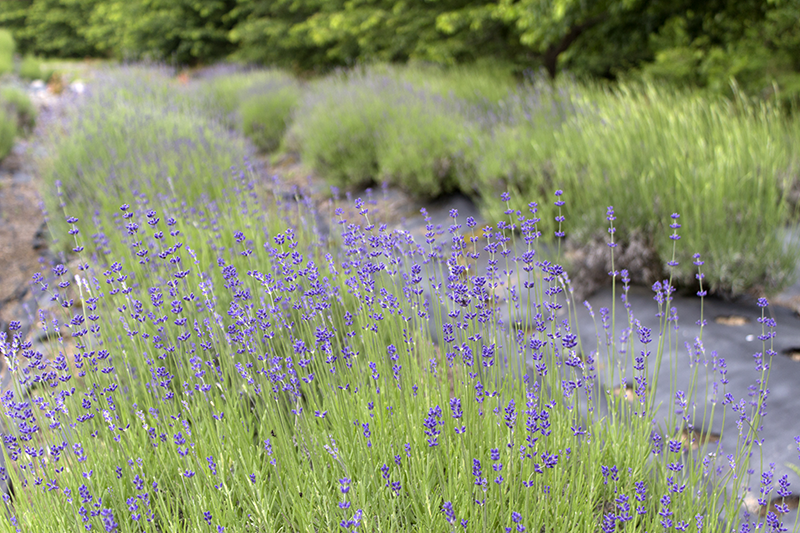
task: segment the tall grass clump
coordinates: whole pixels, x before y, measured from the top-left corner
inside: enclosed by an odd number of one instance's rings
[[[6,527],[36,532],[87,529],[127,532],[152,531],[496,531],[511,527],[519,531],[643,531],[702,524],[703,531],[726,532],[760,521],[738,511],[750,484],[748,470],[768,392],[766,364],[753,374],[757,401],[727,383],[723,362],[694,360],[693,381],[675,384],[674,397],[703,409],[673,411],[657,426],[654,397],[661,361],[674,361],[678,335],[674,311],[667,319],[673,288],[667,279],[655,289],[660,313],[655,330],[641,325],[630,309],[623,333],[607,324],[615,309],[600,309],[603,326],[595,347],[581,346],[575,325],[558,317],[559,308],[573,309],[562,288],[568,279],[560,265],[535,260],[538,214],[509,220],[521,228],[519,248],[506,223],[464,239],[477,225],[453,212],[448,234],[438,241],[432,223],[422,243],[403,230],[387,231],[369,203],[355,201],[362,220],[338,220],[338,248],[323,247],[311,202],[258,201],[253,177],[245,173],[225,182],[232,188],[215,202],[201,197],[193,204],[163,188],[157,210],[150,195],[131,189],[132,202],[116,206],[113,224],[100,228],[63,208],[77,259],[74,271],[61,263],[33,280],[59,304],[33,318],[52,341],[48,354],[27,342],[17,321],[0,345],[16,385],[1,397],[9,430],[3,448],[14,496],[2,518]],[[722,454],[717,444],[693,443],[681,436],[688,428],[709,428],[717,416],[741,436],[735,449]],[[635,402],[629,403],[605,391],[631,371],[635,382]],[[706,405],[710,389],[695,385],[702,366],[726,403]],[[467,277],[460,261],[477,260],[483,247],[490,268]],[[95,253],[93,242],[116,242],[109,254]],[[765,354],[774,323],[764,318]],[[607,211],[613,244],[614,211]],[[63,186],[88,187],[75,178]],[[736,429],[719,411],[740,422]],[[774,512],[766,520],[781,524]]]
[[[48,210],[55,213],[60,209],[59,204],[65,202],[81,211],[110,213],[120,197],[132,190],[155,198],[155,191],[177,195],[191,204],[203,196],[215,200],[220,190],[220,176],[236,161],[242,161],[245,155],[244,143],[219,121],[210,119],[199,98],[187,91],[179,91],[163,70],[131,68],[107,71],[93,87],[93,92],[75,106],[67,120],[49,129],[51,150],[41,162],[42,173],[50,193],[46,198]],[[56,195],[57,182],[64,183],[61,191]]]
[[[563,80],[555,85],[539,82],[522,86],[502,104],[506,110],[499,115],[482,148],[477,180],[463,185],[481,196],[487,217],[497,221],[509,206],[496,200],[499,192],[507,188],[513,191],[510,208],[523,209],[529,196],[560,187],[575,200],[569,212],[574,227],[569,236],[582,243],[597,237],[597,223],[603,219],[605,205],[618,204],[619,238],[624,241],[633,231],[652,236],[652,245],[665,265],[672,248],[663,226],[671,212],[681,212],[685,218],[687,249],[679,258],[676,282],[692,285],[694,277],[688,250],[706,250],[706,258],[713,267],[706,279],[714,292],[739,293],[755,289],[769,292],[780,289],[792,280],[797,253],[784,247],[781,232],[791,218],[786,194],[798,178],[800,133],[798,122],[770,103],[750,101],[743,97],[733,101],[646,84],[621,84],[612,88]]]
[[[393,183],[422,198],[435,197],[456,189],[459,176],[471,175],[472,166],[470,155],[479,129],[467,119],[469,104],[452,96],[444,96],[415,86],[389,67],[377,67],[335,74],[313,83],[296,112],[289,134],[288,146],[297,148],[306,162],[336,185],[342,187],[356,187],[378,182]]]
[[[14,54],[16,47],[15,41],[10,31],[5,29],[0,28],[0,75],[7,73],[12,72],[14,68]]]

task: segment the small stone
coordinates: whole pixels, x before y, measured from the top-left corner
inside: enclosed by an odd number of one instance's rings
[[[684,429],[681,433],[681,441],[685,452],[690,448],[694,451],[698,450],[703,445],[711,443],[716,443],[721,439],[719,434],[709,432],[705,433],[697,429],[692,429],[690,432],[688,429]]]
[[[736,315],[725,315],[721,316],[717,316],[715,319],[716,323],[728,326],[742,326],[747,324],[751,321],[747,317]]]

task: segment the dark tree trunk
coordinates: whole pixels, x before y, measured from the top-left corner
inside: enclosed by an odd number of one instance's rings
[[[559,41],[554,43],[548,48],[544,52],[540,57],[542,63],[550,78],[555,79],[557,72],[557,64],[558,56],[565,51],[586,31],[604,20],[607,16],[604,14],[590,19],[580,24],[572,26],[565,36]]]

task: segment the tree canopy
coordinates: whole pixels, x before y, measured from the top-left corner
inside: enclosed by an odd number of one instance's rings
[[[565,68],[577,74],[610,78],[633,73],[686,83],[716,91],[728,90],[732,78],[748,92],[770,96],[775,87],[789,95],[800,92],[800,0],[308,0],[5,0],[0,3],[0,26],[11,29],[23,53],[65,57],[103,56],[130,59],[147,58],[185,65],[203,64],[226,58],[287,67],[300,71],[319,71],[369,61],[404,62],[412,59],[452,65],[483,59],[506,62],[518,71],[543,68],[553,77]]]

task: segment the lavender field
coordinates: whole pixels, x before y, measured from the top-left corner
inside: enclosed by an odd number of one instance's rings
[[[730,387],[725,355],[703,345],[704,317],[687,356],[678,335],[677,286],[695,291],[700,309],[709,286],[736,292],[757,283],[784,285],[791,279],[797,253],[782,248],[725,262],[730,237],[720,224],[696,233],[700,212],[683,200],[639,209],[622,182],[610,185],[611,202],[570,180],[564,188],[472,179],[489,176],[489,155],[511,143],[484,144],[506,132],[510,138],[533,130],[552,108],[553,94],[515,103],[487,137],[492,99],[442,94],[433,76],[425,92],[391,76],[339,78],[307,84],[274,73],[252,74],[249,88],[224,71],[183,86],[164,68],[129,67],[104,70],[65,117],[51,119],[45,138],[49,153],[39,161],[47,220],[57,261],[32,280],[53,304],[18,318],[0,344],[13,384],[3,395],[5,512],[0,514],[3,531],[233,532],[414,531],[546,532],[789,531],[797,524],[792,486],[759,456],[776,330],[766,298],[758,298],[760,335],[748,388]],[[610,262],[615,304],[597,310],[595,344],[580,342],[575,299],[562,245],[564,235],[584,231],[590,221],[601,234]],[[428,197],[480,184],[484,220],[452,210],[443,226],[422,209],[425,231],[419,235],[381,206],[380,193],[362,190],[377,176]],[[633,273],[614,260],[635,222],[648,215],[663,217],[649,223],[664,263],[649,309],[632,309],[627,298]],[[761,244],[778,242],[790,210],[783,183],[748,174],[754,155],[736,161],[747,184]],[[748,108],[731,120],[721,105],[708,111],[686,105],[732,135],[792,136],[796,125],[781,123],[771,109]],[[272,176],[244,132],[265,149],[295,150],[333,186],[321,191]],[[697,191],[694,200],[706,209],[736,210],[741,190],[712,203],[709,191]],[[689,365],[691,379],[658,380],[660,368]],[[609,163],[595,160],[583,165],[588,185]],[[733,449],[708,433],[712,425],[738,437]],[[794,163],[788,148],[772,145],[774,165]],[[579,137],[578,106],[562,131],[573,141]],[[277,101],[240,109],[240,101],[274,93]],[[402,129],[412,114],[442,128]],[[387,122],[396,126],[392,136],[363,134]],[[593,92],[571,100],[591,112]],[[636,318],[656,315],[659,328],[647,328]],[[655,402],[656,390],[669,391],[670,405]],[[388,98],[395,114],[373,114]],[[257,113],[267,113],[272,130],[258,126]],[[639,190],[645,196],[664,183],[650,181]],[[353,105],[343,111],[329,106],[333,99]],[[615,145],[620,160],[630,135]],[[721,244],[712,250],[696,249],[701,242]],[[755,244],[736,227],[728,233]]]

